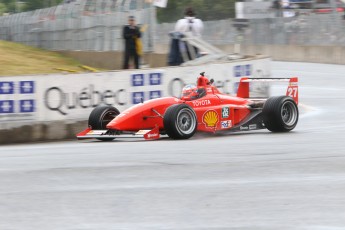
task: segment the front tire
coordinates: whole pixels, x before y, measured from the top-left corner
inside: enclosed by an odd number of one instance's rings
[[[183,104],[177,104],[169,107],[166,111],[163,118],[164,128],[168,136],[173,139],[187,139],[193,136],[195,133],[197,129],[197,119],[196,115],[194,111],[189,105]]]
[[[106,105],[99,105],[92,111],[89,117],[88,122],[89,127],[94,130],[103,130],[107,129],[106,125],[118,115],[120,114],[119,110],[114,107]],[[110,141],[114,139],[115,138],[96,138],[103,141]]]
[[[278,96],[276,97],[271,97],[265,102],[262,113],[263,115],[263,121],[267,129],[273,132],[288,132],[292,130],[296,127],[299,117],[299,113],[297,105],[295,101],[291,97],[285,96]]]

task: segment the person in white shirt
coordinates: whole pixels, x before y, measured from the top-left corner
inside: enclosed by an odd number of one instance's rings
[[[176,32],[188,35],[193,37],[201,38],[202,30],[203,32],[203,22],[199,19],[195,17],[195,13],[192,8],[188,7],[185,11],[185,17],[182,19],[178,20],[175,26],[175,32]],[[191,60],[200,57],[199,51],[197,47],[194,47],[183,41],[179,41],[179,53],[181,54],[184,61]]]
[[[191,35],[195,36],[200,38],[203,30],[203,21],[195,17],[195,14],[192,8],[190,8],[190,7],[185,10],[185,16],[183,19],[179,19],[177,22],[175,26],[175,31],[183,33],[191,33]]]

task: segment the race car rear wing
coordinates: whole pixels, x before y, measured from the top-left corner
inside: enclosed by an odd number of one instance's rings
[[[252,82],[289,82],[289,84],[286,92],[286,96],[291,96],[298,105],[298,77],[286,78],[248,78],[244,77],[246,78],[241,78],[238,89],[237,94],[238,97],[247,98],[249,98],[249,83]]]

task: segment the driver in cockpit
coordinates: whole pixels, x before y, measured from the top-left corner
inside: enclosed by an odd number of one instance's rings
[[[198,88],[196,85],[192,84],[187,84],[182,90],[182,94],[181,99],[184,100],[189,101],[193,100],[198,99],[206,95],[206,90],[203,88]]]

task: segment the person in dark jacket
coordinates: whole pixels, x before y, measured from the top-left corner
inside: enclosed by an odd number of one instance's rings
[[[139,55],[137,49],[137,44],[136,39],[140,38],[141,37],[141,33],[139,27],[137,26],[136,25],[134,16],[130,16],[128,19],[128,25],[124,26],[123,29],[123,37],[125,40],[124,64],[123,66],[124,70],[129,68],[129,62],[132,57],[134,60],[135,68],[139,70]]]

